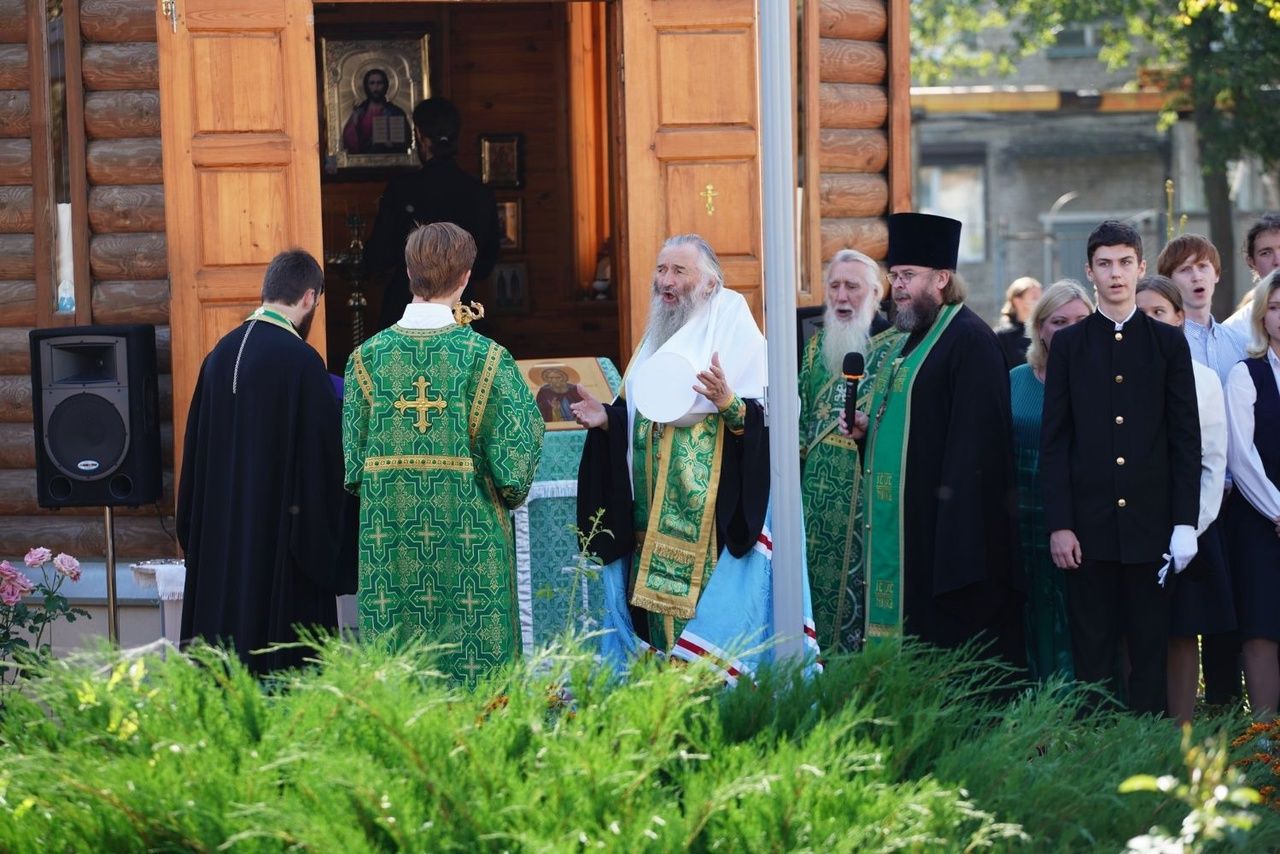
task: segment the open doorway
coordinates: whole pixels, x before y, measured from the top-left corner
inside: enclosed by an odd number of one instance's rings
[[[381,307],[381,283],[371,280],[357,261],[360,245],[368,240],[385,186],[416,167],[416,154],[381,126],[382,152],[401,152],[401,158],[339,158],[333,149],[334,129],[326,125],[326,89],[332,85],[321,49],[323,41],[395,41],[424,44],[425,84],[430,95],[449,98],[463,118],[456,163],[464,172],[485,178],[498,202],[501,241],[492,275],[475,283],[474,297],[486,307],[486,319],[478,329],[521,358],[606,355],[618,363],[620,346],[614,195],[617,170],[611,148],[610,7],[606,2],[491,3],[328,3],[315,5],[323,237],[326,260],[327,362],[339,374],[355,344],[376,330]]]

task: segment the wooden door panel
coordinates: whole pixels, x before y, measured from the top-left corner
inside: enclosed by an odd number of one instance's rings
[[[193,37],[191,58],[194,72],[196,117],[195,130],[201,132],[283,131],[284,109],[278,97],[263,97],[263,90],[270,91],[283,76],[281,42],[275,33],[226,35],[220,33]]]
[[[322,257],[319,180],[318,126],[312,7],[310,0],[178,0],[177,32],[157,9],[166,223],[169,250],[175,433],[181,436],[201,361],[219,338],[239,323],[258,303],[263,273],[273,255],[296,246]],[[313,324],[311,343],[325,353],[323,305]]]
[[[752,0],[626,0],[621,5],[624,76],[621,105],[625,126],[626,204],[619,214],[625,218],[628,282],[623,282],[623,353],[631,353],[646,325],[653,265],[663,239],[675,233],[697,232],[707,239],[720,257],[728,285],[744,294],[759,320],[762,307],[756,10]]]

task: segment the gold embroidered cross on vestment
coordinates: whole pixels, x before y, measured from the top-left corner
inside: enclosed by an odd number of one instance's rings
[[[392,405],[402,414],[409,410],[414,410],[416,414],[414,425],[420,433],[424,433],[431,427],[428,415],[428,410],[444,410],[447,405],[443,398],[430,399],[427,395],[430,385],[429,381],[424,376],[420,376],[413,384],[418,393],[417,399],[406,400],[403,396]]]

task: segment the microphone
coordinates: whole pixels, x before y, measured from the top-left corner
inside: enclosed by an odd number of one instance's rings
[[[851,431],[854,426],[854,413],[856,409],[858,384],[864,375],[865,367],[863,354],[855,352],[845,354],[842,365],[842,371],[845,381],[845,391],[844,412],[847,426]]]

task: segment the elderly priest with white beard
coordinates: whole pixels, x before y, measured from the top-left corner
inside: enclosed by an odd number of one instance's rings
[[[578,525],[589,532],[593,515],[603,507],[603,529],[588,548],[604,561],[605,625],[601,652],[619,666],[632,654],[652,649],[688,660],[709,657],[730,681],[753,668],[759,653],[746,653],[771,638],[771,544],[767,524],[770,473],[767,436],[761,403],[766,377],[765,342],[743,297],[725,286],[723,272],[713,249],[697,234],[669,237],[657,257],[648,327],[626,373],[622,397],[610,404],[601,403],[579,386],[583,399],[571,407],[577,421],[589,429],[578,476]],[[803,597],[808,611],[808,582]]]
[[[814,596],[817,640],[825,655],[843,651],[856,651],[862,647],[865,618],[865,586],[862,562],[863,537],[856,510],[861,485],[861,455],[856,441],[839,430],[840,415],[844,410],[847,383],[843,375],[843,362],[850,353],[866,356],[881,289],[882,274],[876,261],[854,249],[841,249],[831,258],[824,279],[825,312],[822,328],[807,341],[800,368],[800,449],[807,560]]]

